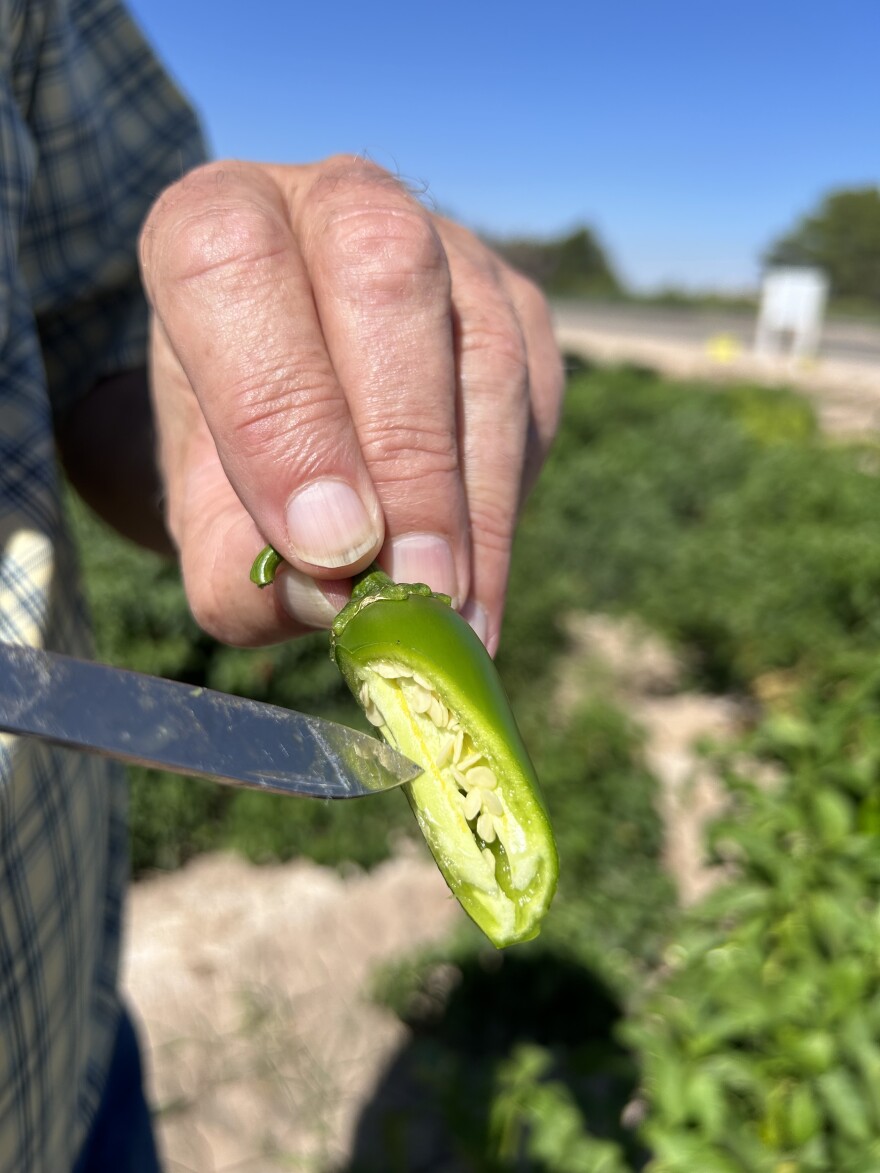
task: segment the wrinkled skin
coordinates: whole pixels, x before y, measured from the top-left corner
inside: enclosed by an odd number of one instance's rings
[[[153,312],[151,379],[167,523],[181,562],[190,605],[202,627],[226,642],[250,645],[278,641],[330,622],[349,595],[351,577],[377,558],[396,580],[421,581],[450,596],[493,653],[500,635],[511,543],[519,507],[551,443],[561,403],[562,372],[546,305],[538,291],[462,228],[428,211],[394,176],[361,159],[341,155],[315,164],[281,166],[231,162],[211,163],[184,177],[157,200],[141,235],[141,265]],[[272,591],[254,591],[246,571],[264,543],[271,542],[288,562]]]

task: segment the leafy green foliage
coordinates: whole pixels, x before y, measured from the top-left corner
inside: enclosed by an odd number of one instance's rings
[[[624,1032],[643,1058],[645,1091],[652,1108],[644,1134],[657,1157],[650,1168],[660,1173],[716,1168],[758,1173],[786,1168],[812,1173],[876,1168],[880,1162],[880,862],[877,835],[880,677],[875,673],[846,690],[832,706],[817,704],[801,717],[772,718],[761,727],[751,748],[776,764],[782,781],[760,788],[734,770],[729,777],[736,804],[712,832],[718,857],[735,866],[737,875],[689,914],[667,955],[668,971]]]
[[[518,1047],[499,1067],[496,1078],[496,1091],[492,1105],[490,1134],[499,1157],[508,1162],[523,1153],[531,1164],[561,1173],[625,1173],[628,1166],[617,1142],[597,1138],[584,1130],[582,1113],[570,1088],[561,1080],[552,1078],[553,1058],[545,1048],[526,1044]]]
[[[804,217],[791,231],[772,245],[765,260],[778,264],[806,264],[818,266],[829,275],[833,296],[848,298],[861,298],[874,303],[880,303],[880,187],[868,187],[831,192],[813,213]]]
[[[640,370],[590,372],[571,380],[564,431],[524,523],[523,544],[533,565],[554,566],[553,579],[541,585],[563,607],[579,596],[582,606],[611,611],[634,610],[686,649],[699,684],[715,688],[747,688],[762,673],[784,669],[804,675],[850,670],[853,659],[874,656],[880,651],[880,545],[876,522],[880,505],[880,480],[849,451],[822,444],[808,406],[788,393],[741,387],[724,391],[670,383]]]

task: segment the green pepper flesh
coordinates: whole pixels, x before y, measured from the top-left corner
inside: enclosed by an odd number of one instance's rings
[[[441,598],[422,585],[405,586],[374,574],[334,624],[330,651],[354,695],[387,740],[426,771],[404,790],[437,864],[459,903],[498,947],[534,938],[554,893],[558,868],[555,844],[534,771],[491,657],[469,625]],[[463,734],[461,761],[477,759],[480,776],[497,780],[492,799],[483,792],[485,823],[477,816],[475,830],[462,809],[471,792],[455,783],[453,764],[437,764],[450,733],[413,708],[406,695],[412,691],[425,703],[421,687],[412,688],[411,675],[394,676],[398,670],[418,676],[437,700]]]
[[[557,886],[558,862],[555,842],[534,771],[492,659],[470,626],[451,608],[449,596],[435,594],[425,584],[397,584],[374,567],[356,580],[351,600],[332,623],[330,654],[369,720],[387,741],[422,767],[424,773],[404,788],[424,837],[455,898],[498,948],[536,937]],[[255,560],[250,580],[262,588],[271,584],[282,558],[269,546]]]

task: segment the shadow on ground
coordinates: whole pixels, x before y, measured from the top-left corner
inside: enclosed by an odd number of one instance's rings
[[[408,1044],[391,1060],[359,1120],[347,1173],[548,1173],[555,1166],[535,1154],[527,1112],[517,1109],[517,1097],[533,1095],[536,1085],[516,1079],[523,1055],[541,1055],[546,1066],[538,1078],[541,1085],[553,1082],[567,1106],[561,1114],[571,1120],[573,1105],[592,1136],[620,1142],[634,1170],[645,1160],[621,1122],[623,1110],[634,1094],[637,1074],[633,1060],[613,1038],[622,1009],[609,991],[587,969],[542,949],[528,947],[508,953],[481,952],[455,964],[441,962],[425,967],[408,989],[392,991],[389,999],[412,1032]]]

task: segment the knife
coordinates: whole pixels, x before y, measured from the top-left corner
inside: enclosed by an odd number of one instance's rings
[[[264,703],[54,653],[0,642],[0,731],[30,737],[128,762],[268,792],[322,798],[351,798],[381,792],[414,779],[422,772],[419,767],[374,737],[325,720]]]

